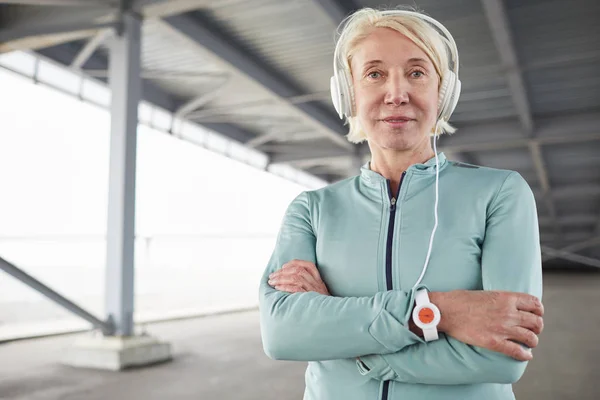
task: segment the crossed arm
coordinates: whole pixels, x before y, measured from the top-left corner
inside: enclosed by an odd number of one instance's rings
[[[315,239],[310,224],[307,195],[303,194],[296,199],[289,208],[279,235],[277,245],[260,285],[261,330],[266,354],[276,359],[311,361],[361,357],[357,367],[361,373],[376,379],[428,384],[467,384],[487,382],[510,383],[517,381],[524,371],[527,363],[485,348],[500,349],[509,342],[490,335],[492,343],[485,337],[474,337],[469,331],[469,313],[463,312],[456,305],[464,302],[468,293],[432,293],[433,298],[437,296],[443,317],[440,330],[447,332],[437,341],[426,343],[409,329],[408,323],[413,305],[413,293],[396,290],[378,293],[370,297],[333,297],[313,292],[292,293],[278,290],[269,284],[269,276],[294,259],[315,264]],[[484,290],[489,291],[505,291],[525,293],[533,296],[512,296],[505,292],[475,292],[471,295],[499,297],[504,300],[499,316],[503,311],[505,316],[496,326],[481,326],[479,331],[506,330],[508,340],[508,320],[526,311],[527,307],[518,308],[518,303],[531,298],[541,298],[541,266],[535,204],[529,188],[518,174],[510,174],[490,209],[482,255],[482,271]],[[443,301],[462,295],[462,300],[458,302]],[[511,332],[528,329],[522,326],[514,326]]]

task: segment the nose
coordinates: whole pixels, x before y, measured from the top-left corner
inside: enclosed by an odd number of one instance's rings
[[[385,89],[386,91],[384,100],[386,104],[394,106],[398,106],[409,103],[409,99],[408,84],[404,78],[404,77],[396,75],[397,76],[390,75],[389,79],[386,81],[386,85]]]

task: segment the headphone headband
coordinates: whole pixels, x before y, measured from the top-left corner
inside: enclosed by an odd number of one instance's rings
[[[438,21],[424,14],[412,11],[404,10],[388,10],[380,12],[383,15],[404,15],[413,16],[421,19],[431,24],[432,25],[444,34],[448,46],[450,50],[451,61],[453,65],[451,70],[458,76],[459,59],[458,50],[454,38],[444,25],[443,25]]]

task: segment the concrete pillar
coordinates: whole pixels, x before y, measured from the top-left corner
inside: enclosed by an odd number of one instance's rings
[[[131,336],[133,332],[134,288],[134,246],[135,224],[135,188],[138,105],[141,95],[141,21],[138,16],[126,12],[123,16],[123,31],[112,39],[110,44],[109,81],[112,94],[111,103],[111,124],[110,157],[106,267],[106,312],[115,325],[115,336]]]
[[[105,292],[107,317],[114,325],[114,333],[110,336],[81,338],[66,355],[64,362],[72,366],[114,370],[119,370],[134,366],[141,366],[169,360],[171,356],[171,349],[169,343],[162,343],[152,337],[135,335],[133,318],[134,308],[134,265],[136,156],[138,113],[138,105],[141,95],[141,17],[130,10],[124,10],[122,17],[122,29],[111,39],[110,48],[109,81],[112,93],[108,216],[107,227],[106,288]]]

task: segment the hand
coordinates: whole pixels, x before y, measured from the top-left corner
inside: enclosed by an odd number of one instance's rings
[[[328,290],[319,273],[315,264],[309,261],[293,260],[283,265],[282,269],[270,274],[268,284],[278,290],[292,293],[313,291],[325,295],[330,295]]]
[[[533,296],[527,294],[501,291],[474,291],[459,290],[448,292],[434,292],[430,294],[431,303],[438,305],[442,317],[437,329],[465,343],[503,353],[520,361],[527,361],[533,358],[530,350],[523,348],[520,344],[534,349],[538,343],[538,335],[543,331],[543,321],[544,307],[540,300]]]

